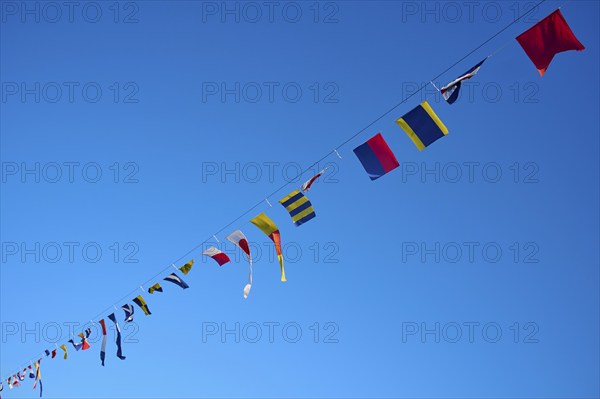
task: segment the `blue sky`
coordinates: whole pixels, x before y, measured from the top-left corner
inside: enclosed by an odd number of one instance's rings
[[[56,3],[1,1],[1,218],[2,264],[0,270],[0,374],[5,378],[40,353],[71,338],[69,325],[98,320],[142,292],[136,288],[160,272],[157,281],[191,258],[196,260],[185,291],[164,281],[165,293],[143,294],[153,314],[146,317],[137,308],[133,325],[124,326],[122,311],[116,312],[124,335],[125,362],[115,358],[114,329],[109,331],[106,367],[100,367],[98,338],[94,332],[91,350],[42,362],[45,398],[170,397],[599,397],[599,206],[599,53],[598,2],[568,1],[561,10],[586,51],[558,54],[542,79],[514,38],[561,4],[549,0],[433,83],[443,85],[498,49],[451,107],[430,86],[343,146],[336,157],[333,149],[499,30],[533,3],[520,2],[327,2],[235,3],[181,1],[83,2],[70,7]],[[449,130],[448,135],[420,153],[394,121],[426,98]],[[372,183],[351,150],[381,131],[401,166]],[[327,164],[332,166],[307,194],[318,216],[297,229],[278,201]],[[281,230],[288,283],[281,283],[271,241],[247,221],[264,210]],[[224,237],[239,227],[253,244],[254,283],[248,300],[242,296],[249,265]],[[201,249],[214,244],[233,257],[223,268],[201,256]],[[29,380],[23,388],[2,393],[14,398],[37,396]],[[290,181],[299,171],[326,157],[300,178]],[[215,233],[219,240],[201,244]]]

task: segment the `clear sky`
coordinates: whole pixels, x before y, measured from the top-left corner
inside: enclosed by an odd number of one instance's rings
[[[94,327],[90,350],[41,361],[45,398],[171,397],[599,397],[599,350],[599,2],[567,1],[561,11],[586,50],[557,55],[542,79],[514,38],[561,4],[549,1],[433,82],[440,87],[501,47],[464,88],[460,99],[449,107],[431,85],[339,149],[340,160],[332,150],[498,31],[533,2],[192,2],[17,2],[1,0],[1,203],[0,374],[5,378],[45,349],[69,340],[71,323],[97,321],[141,292],[138,287],[162,270],[156,282],[193,257],[197,263],[184,280],[192,287],[186,291],[163,281],[164,293],[143,294],[153,314],[145,317],[137,307],[134,323],[125,327],[122,310],[116,313],[123,332],[125,361],[117,360],[112,325],[108,336],[106,367],[100,366],[98,329]],[[420,153],[394,121],[426,98],[450,131],[448,135]],[[399,168],[372,183],[351,150],[380,131],[400,162]],[[307,194],[318,216],[297,229],[278,201],[327,164],[332,166]],[[271,241],[247,220],[264,211],[280,226],[288,282],[283,284]],[[224,237],[239,227],[253,244],[254,283],[248,300],[242,296],[249,265]],[[214,244],[232,256],[232,262],[220,267],[200,251]],[[28,378],[24,387],[2,393],[5,398],[37,397]],[[296,181],[289,182],[300,170],[329,155]],[[214,234],[219,240],[199,245]]]

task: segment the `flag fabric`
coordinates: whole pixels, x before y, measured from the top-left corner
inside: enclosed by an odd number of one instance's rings
[[[189,285],[182,280],[176,273],[173,273],[168,276],[164,278],[164,280],[170,282],[179,286],[183,289],[185,289],[189,288]]]
[[[156,291],[157,292],[163,292],[163,290],[159,283],[156,283],[148,289],[148,293],[151,294],[152,294]]]
[[[102,366],[105,366],[105,362],[107,335],[107,331],[104,319],[103,319],[99,321],[100,326],[101,324],[103,338],[102,341],[100,353],[100,357]]]
[[[31,379],[35,378],[35,374],[33,373],[33,369],[31,365],[28,366],[29,372],[29,378]]]
[[[117,357],[122,360],[126,360],[126,357],[122,355],[121,333],[116,317],[114,313],[111,313],[108,317],[115,325],[116,330],[117,334],[116,338],[117,352]]]
[[[219,266],[221,266],[231,261],[227,254],[224,253],[212,245],[211,247],[207,248],[203,253],[203,255],[209,256],[217,262]]]
[[[84,334],[80,334],[80,335],[82,339],[82,350],[86,350],[90,348],[89,342],[87,340],[91,333],[91,328],[87,328],[85,331],[85,336],[82,335]]]
[[[36,369],[36,374],[33,386],[34,390],[39,382],[40,388],[40,399],[42,396],[43,390],[41,378],[41,369],[40,365],[41,363],[41,359],[38,360],[38,361],[34,363],[34,365]]]
[[[194,260],[192,259],[181,267],[178,269],[185,275],[187,275],[191,270],[194,263]]]
[[[248,282],[244,288],[243,293],[245,300],[247,298],[251,289],[252,283],[252,259],[250,251],[249,244],[244,234],[240,230],[236,230],[227,237],[227,239],[241,249],[247,256],[250,270],[249,274],[249,278]]]
[[[581,51],[585,49],[573,33],[560,10],[561,9],[557,9],[526,31],[519,35],[516,39],[519,43],[527,55],[536,67],[540,75],[543,76],[548,68],[554,56],[559,53],[571,50]]]
[[[50,351],[46,349],[45,352],[46,357],[50,356]]]
[[[457,100],[462,82],[471,78],[477,74],[481,66],[487,59],[486,58],[474,66],[466,72],[446,85],[440,89],[441,94],[448,104],[453,104]]]
[[[76,343],[73,339],[70,339],[68,342],[72,344],[76,351],[79,351],[83,345],[83,342]]]
[[[311,203],[306,196],[296,189],[280,200],[279,203],[284,206],[292,218],[293,223],[297,227],[314,218],[316,215]]]
[[[324,174],[329,167],[330,166],[326,167],[321,171],[315,175],[310,179],[304,183],[301,187],[301,191],[304,192],[308,192],[312,185],[318,178]]]
[[[12,377],[8,377],[7,382],[7,384],[9,388],[9,390],[12,390],[13,388],[12,381]]]
[[[59,347],[60,348],[64,351],[64,355],[63,358],[65,361],[68,357],[68,355],[67,346],[64,344]]]
[[[280,233],[275,223],[263,212],[254,218],[249,221],[256,226],[273,241],[279,261],[281,274],[281,281],[285,282],[286,280],[283,257],[282,254]]]
[[[427,101],[423,101],[422,103],[397,120],[396,122],[407,134],[420,151],[442,137],[448,134],[448,130],[438,117],[430,106]]]
[[[147,305],[147,304],[141,295],[138,295],[137,297],[133,299],[133,302],[137,304],[142,310],[146,316],[149,315],[151,315],[151,313]]]
[[[23,373],[22,375],[21,372],[18,372],[17,375],[16,375],[19,381],[23,381],[25,380],[25,376],[26,368],[25,370],[24,368]]]
[[[129,304],[126,304],[122,306],[122,310],[123,310],[125,314],[125,318],[124,322],[126,323],[131,322],[133,321],[134,309],[133,305]]]
[[[381,177],[399,166],[399,163],[380,132],[367,141],[354,149],[354,152],[372,181]]]
[[[79,344],[77,344],[81,350],[86,350],[90,348],[90,346],[87,340],[87,336],[89,336],[89,335],[86,329],[85,334],[85,336],[83,332],[77,335],[81,338],[81,340]]]
[[[58,350],[54,349],[51,354],[51,358],[54,359],[56,357],[57,351]]]

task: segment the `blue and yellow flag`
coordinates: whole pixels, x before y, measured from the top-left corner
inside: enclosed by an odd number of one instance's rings
[[[299,226],[316,216],[311,203],[306,196],[297,190],[295,190],[279,201],[286,209],[289,212],[293,222],[297,226]]]
[[[138,296],[132,300],[135,303],[141,308],[145,315],[151,315],[151,313],[144,299],[140,294],[139,296]]]
[[[148,293],[151,294],[152,294],[156,291],[157,292],[163,292],[163,290],[159,283],[156,283],[148,289]]]
[[[420,151],[442,137],[448,134],[448,130],[438,117],[430,106],[426,100],[419,105],[397,120],[396,123],[404,130]]]

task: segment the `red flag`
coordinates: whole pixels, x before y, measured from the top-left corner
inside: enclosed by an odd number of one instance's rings
[[[543,76],[554,56],[559,53],[571,50],[583,51],[585,48],[575,36],[561,13],[560,9],[558,9],[540,21],[535,25],[517,37],[516,39],[539,71],[541,77]]]

